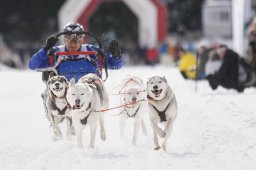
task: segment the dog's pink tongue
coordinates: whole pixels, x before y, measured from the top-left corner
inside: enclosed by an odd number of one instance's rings
[[[159,91],[155,91],[155,96],[158,97],[160,93]]]

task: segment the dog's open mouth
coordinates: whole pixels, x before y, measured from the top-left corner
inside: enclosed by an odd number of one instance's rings
[[[62,91],[63,89],[63,87],[55,87],[57,88],[53,88],[53,90],[59,92],[57,91]]]
[[[158,90],[151,90],[151,92],[156,96],[154,97],[159,97],[162,91],[162,89]]]
[[[75,104],[73,107],[73,109],[78,109],[83,108],[81,107],[85,104],[79,105],[81,104]]]
[[[126,105],[127,108],[135,108],[138,104],[138,102],[130,101],[128,101],[128,103]]]

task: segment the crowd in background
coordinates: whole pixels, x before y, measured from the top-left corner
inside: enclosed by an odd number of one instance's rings
[[[256,75],[255,77],[256,70],[256,17],[254,17],[249,25],[247,30],[248,44],[247,51],[245,56],[240,56],[233,50],[229,48],[230,44],[226,44],[222,42],[213,42],[189,40],[185,37],[176,37],[170,36],[166,38],[166,41],[160,44],[155,48],[143,48],[138,46],[138,44],[133,41],[128,39],[125,41],[120,41],[120,45],[125,56],[124,60],[126,65],[163,65],[169,67],[177,67],[184,79],[199,80],[208,80],[213,90],[217,88],[220,85],[226,88],[232,88],[241,93],[246,87],[256,86]],[[24,48],[23,42],[17,42],[15,46],[15,50],[9,48],[1,36],[0,37],[0,62],[10,67],[21,69],[27,68],[28,61],[35,50],[40,43],[31,45],[31,49]]]

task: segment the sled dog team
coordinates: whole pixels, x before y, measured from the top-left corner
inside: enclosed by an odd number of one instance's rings
[[[81,77],[77,83],[72,78],[69,83],[63,76],[55,76],[50,74],[47,84],[46,113],[51,123],[54,136],[55,139],[62,139],[63,137],[60,126],[60,125],[66,118],[67,128],[67,137],[71,138],[71,134],[75,134],[78,147],[83,147],[83,129],[88,126],[90,129],[90,147],[94,148],[97,127],[99,121],[100,136],[103,141],[106,140],[106,134],[104,126],[104,115],[106,110],[110,109],[108,96],[102,80],[96,75],[91,73]],[[147,132],[144,120],[145,113],[149,113],[150,122],[153,130],[154,140],[154,150],[158,150],[161,148],[166,151],[167,147],[167,141],[171,134],[174,121],[177,115],[177,104],[175,96],[165,77],[155,76],[149,78],[146,85],[144,85],[143,80],[136,76],[128,75],[121,83],[119,92],[120,96],[120,100],[121,112],[119,113],[120,121],[120,134],[123,138],[124,133],[126,119],[133,118],[134,120],[134,128],[132,140],[132,144],[136,145],[139,128],[142,129],[143,134],[147,135]],[[164,138],[161,146],[159,145],[158,138]]]

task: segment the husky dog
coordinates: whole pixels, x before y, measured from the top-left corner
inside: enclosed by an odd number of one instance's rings
[[[59,124],[65,119],[66,119],[67,125],[67,135],[69,138],[72,133],[72,128],[71,130],[72,124],[70,110],[66,98],[67,88],[68,90],[68,84],[67,79],[63,76],[55,76],[51,73],[47,82],[47,91],[45,107],[46,107],[47,116],[49,119],[53,128],[54,135],[55,139],[62,139],[63,137]]]
[[[80,78],[76,84],[75,79],[71,79],[69,83],[69,88],[67,94],[67,99],[72,109],[71,113],[76,135],[78,147],[83,147],[82,137],[83,129],[87,124],[90,128],[90,147],[94,149],[95,143],[96,132],[97,126],[97,122],[99,119],[100,129],[100,136],[103,141],[106,139],[104,124],[103,114],[100,109],[107,109],[109,106],[109,102],[108,98],[103,82],[97,75],[90,73]]]
[[[175,96],[171,88],[167,83],[167,81],[165,77],[154,76],[154,77],[149,78],[147,84],[148,103],[149,107],[149,113],[151,124],[153,129],[154,137],[154,142],[155,146],[154,150],[159,150],[160,148],[159,144],[158,143],[158,136],[162,138],[164,138],[164,140],[162,144],[162,149],[166,151],[166,149],[167,141],[171,134],[173,126],[173,123],[177,115],[177,104]],[[160,125],[164,128],[162,129],[157,125]]]
[[[138,133],[138,131],[141,125],[144,135],[147,135],[147,133],[144,121],[144,113],[146,112],[147,104],[144,100],[146,100],[147,95],[145,86],[142,80],[138,77],[134,76],[130,76],[122,81],[120,92],[121,96],[121,105],[125,105],[124,106],[120,114],[120,134],[122,138],[124,134],[125,122],[128,118],[134,118],[134,129],[132,141],[132,144],[136,145]]]

